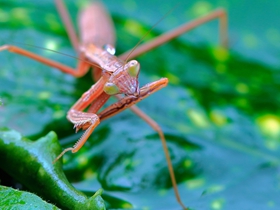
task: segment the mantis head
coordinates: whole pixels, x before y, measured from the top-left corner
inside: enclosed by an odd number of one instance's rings
[[[126,64],[122,67],[116,70],[116,71],[112,73],[109,79],[105,84],[103,89],[106,94],[111,95],[121,94],[129,95],[133,95],[137,96],[139,93],[139,88],[138,77],[140,70],[140,66],[139,62],[135,60],[131,60]]]

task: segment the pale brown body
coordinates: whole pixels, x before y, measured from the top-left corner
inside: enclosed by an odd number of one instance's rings
[[[77,152],[81,148],[100,121],[110,117],[128,108],[129,108],[142,118],[158,132],[163,145],[173,186],[178,203],[185,209],[187,209],[182,202],[180,198],[174,173],[164,135],[158,124],[147,115],[133,105],[147,97],[151,94],[166,86],[168,82],[168,78],[163,78],[139,88],[138,79],[138,75],[140,68],[138,61],[125,62],[128,58],[133,58],[162,44],[194,28],[203,23],[216,18],[220,18],[220,37],[222,45],[226,45],[227,41],[227,17],[225,11],[221,10],[217,10],[205,16],[158,37],[145,44],[141,45],[132,51],[129,51],[118,57],[114,56],[115,33],[112,21],[104,8],[100,3],[96,2],[89,6],[79,14],[80,40],[78,40],[67,11],[61,0],[56,0],[57,7],[65,25],[72,44],[80,57],[77,69],[72,68],[29,52],[15,46],[5,45],[0,47],[0,51],[5,50],[23,55],[57,68],[63,72],[71,74],[76,77],[80,77],[86,74],[90,67],[95,67],[94,78],[99,80],[88,90],[81,97],[71,108],[67,114],[67,119],[74,124],[76,131],[80,129],[87,130],[73,147],[65,149],[55,160],[56,161],[67,151]],[[118,95],[119,100],[99,113],[100,108],[104,105],[111,95],[115,95],[121,93],[126,95],[121,99]],[[83,111],[88,108],[86,112]]]

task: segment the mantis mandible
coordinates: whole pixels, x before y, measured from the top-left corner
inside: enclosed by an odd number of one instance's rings
[[[66,151],[77,152],[83,146],[96,127],[101,121],[129,108],[144,120],[158,133],[162,143],[176,199],[183,209],[187,209],[181,200],[168,150],[163,132],[158,124],[146,114],[134,105],[148,96],[164,87],[168,84],[168,78],[163,78],[147,84],[139,89],[138,77],[140,69],[140,64],[135,60],[127,61],[130,59],[161,45],[178,36],[204,23],[218,18],[220,21],[220,40],[222,45],[226,46],[227,42],[227,15],[224,10],[218,9],[207,15],[185,24],[146,43],[138,46],[132,50],[125,53],[117,57],[114,55],[115,35],[112,20],[102,5],[97,2],[93,3],[80,13],[79,22],[81,37],[79,41],[66,8],[61,0],[56,0],[56,6],[64,24],[72,45],[79,55],[79,62],[77,68],[75,69],[12,45],[5,45],[0,47],[0,51],[5,50],[26,56],[33,59],[72,75],[76,77],[81,77],[85,75],[90,67],[94,67],[94,78],[99,80],[94,85],[93,84],[70,109],[67,114],[67,119],[73,124],[76,131],[81,129],[86,131],[73,147],[67,148],[53,161],[56,162]],[[98,112],[110,97],[119,94],[124,94],[124,97],[117,96],[119,100],[102,111]]]

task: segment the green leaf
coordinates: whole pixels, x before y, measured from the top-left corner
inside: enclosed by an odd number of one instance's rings
[[[44,201],[39,197],[31,193],[22,191],[16,190],[15,189],[3,186],[0,186],[0,197],[1,195],[0,207],[1,209],[12,210],[22,210],[26,209],[31,210],[58,210],[60,209]]]
[[[47,136],[41,138],[34,142],[24,138],[16,131],[5,129],[1,129],[0,134],[0,147],[1,163],[0,167],[9,174],[26,186],[30,190],[40,195],[47,200],[49,200],[64,209],[105,209],[103,201],[101,197],[101,191],[99,191],[89,199],[82,193],[76,190],[68,181],[63,173],[61,161],[59,161],[55,164],[52,163],[55,158],[62,151],[54,132],[50,132]]]

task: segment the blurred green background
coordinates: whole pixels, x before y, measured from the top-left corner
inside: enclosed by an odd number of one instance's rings
[[[225,8],[229,15],[229,51],[224,51],[219,46],[217,20],[206,24],[177,39],[138,58],[141,63],[140,86],[162,77],[168,77],[171,83],[164,89],[140,103],[139,107],[147,113],[161,125],[166,136],[171,154],[183,202],[193,209],[278,209],[280,204],[280,175],[279,171],[280,141],[280,119],[279,115],[280,89],[280,40],[279,1],[190,1],[180,1],[178,7],[155,27],[147,39],[163,33],[179,25],[209,12],[219,7]],[[103,196],[110,208],[125,208],[132,204],[135,209],[180,209],[172,190],[168,172],[160,141],[156,133],[140,119],[128,110],[114,117],[105,121],[98,126],[85,146],[76,154],[65,154],[64,159],[64,167],[66,175],[76,188],[89,194],[102,187],[105,191]],[[0,107],[0,126],[12,128],[33,140],[53,130],[57,133],[63,147],[68,147],[74,144],[81,134],[75,134],[71,124],[65,118],[66,113],[72,105],[92,84],[91,75],[78,79],[26,58],[6,52],[0,52],[0,96],[2,103]],[[21,44],[29,44],[49,48],[71,55],[75,55],[57,13],[53,1],[0,1],[0,43],[17,45],[47,57],[75,67],[76,60],[65,56]],[[165,0],[161,1],[126,1],[103,1],[115,20],[117,34],[117,55],[132,48],[145,33],[172,8],[176,6],[178,1]],[[72,17],[75,21],[78,10],[87,1],[66,1]]]

